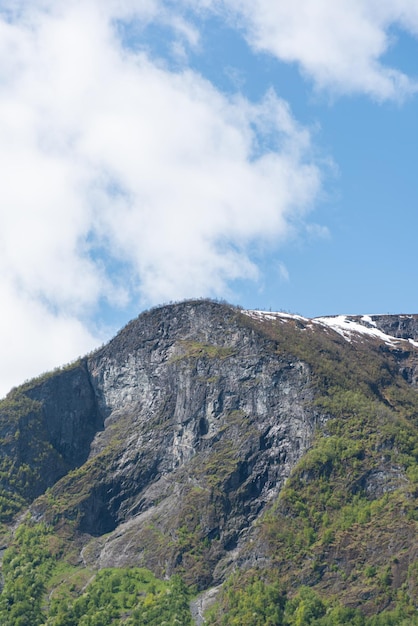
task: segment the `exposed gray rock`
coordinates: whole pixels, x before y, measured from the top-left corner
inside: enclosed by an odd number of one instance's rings
[[[418,315],[412,315],[374,315],[370,316],[378,329],[387,334],[397,338],[407,339],[411,339],[418,342]]]
[[[71,470],[83,464],[88,458],[92,441],[97,432],[103,428],[103,419],[100,413],[85,360],[66,369],[45,375],[34,381],[12,391],[0,406],[0,464],[3,474],[0,488],[4,489],[3,496],[18,488],[21,495],[30,502]]]
[[[24,411],[14,425],[1,413],[2,453],[21,464],[37,459],[40,479],[27,498],[34,498],[51,486],[51,491],[32,505],[33,518],[66,525],[66,533],[74,533],[83,564],[98,567],[134,565],[149,567],[159,576],[170,576],[175,570],[202,589],[221,583],[231,571],[240,566],[263,566],[269,558],[268,547],[256,527],[264,511],[276,500],[296,464],[313,443],[315,433],[332,415],[318,399],[327,400],[340,384],[346,393],[345,377],[354,363],[360,380],[372,350],[374,362],[363,391],[387,408],[393,396],[385,394],[385,387],[397,377],[398,389],[418,385],[418,353],[413,342],[418,338],[418,316],[354,316],[354,321],[407,341],[392,342],[378,333],[361,333],[357,342],[330,327],[298,316],[255,313],[248,315],[231,306],[196,300],[145,312],[120,332],[109,344],[72,367],[25,387],[24,394],[36,403],[37,409]],[[407,487],[406,469],[383,450],[380,457],[356,475],[349,489],[372,499]],[[203,618],[198,602],[194,606],[197,621]],[[346,418],[345,406],[340,405],[337,412]]]
[[[82,360],[78,366],[67,369],[50,376],[39,384],[28,389],[26,395],[32,399],[40,402],[42,406],[42,417],[44,426],[48,434],[50,443],[65,461],[69,468],[78,467],[88,458],[92,441],[97,432],[103,428],[103,419],[98,408],[93,387],[91,383],[85,360]]]
[[[90,358],[88,366],[100,408],[107,415],[105,431],[98,433],[92,445],[92,458],[104,450],[119,429],[123,435],[113,458],[112,483],[106,487],[107,511],[113,517],[115,532],[97,540],[83,555],[102,566],[130,564],[148,565],[169,575],[181,556],[181,550],[177,547],[168,561],[155,564],[147,546],[150,526],[165,537],[172,531],[174,518],[181,527],[185,508],[192,506],[202,537],[217,541],[216,562],[238,547],[267,502],[276,496],[291,470],[309,445],[321,418],[313,408],[313,392],[309,366],[289,355],[284,358],[277,355],[274,342],[269,342],[244,321],[241,314],[230,307],[203,302],[183,304],[142,316],[105,348]],[[104,514],[102,503],[84,510],[83,530],[96,536]],[[199,511],[189,502],[194,499],[199,501]]]

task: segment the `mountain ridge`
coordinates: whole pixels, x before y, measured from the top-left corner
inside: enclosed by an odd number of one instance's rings
[[[202,591],[218,587],[236,571],[262,571],[265,580],[278,579],[288,593],[306,584],[321,594],[338,598],[346,606],[370,615],[398,606],[400,589],[408,586],[407,603],[416,601],[414,565],[418,558],[415,515],[418,445],[417,355],[418,315],[333,316],[314,319],[283,313],[248,311],[222,303],[200,300],[159,307],[142,314],[123,329],[108,344],[65,369],[14,389],[0,405],[1,507],[5,547],[11,540],[9,529],[26,509],[34,522],[47,524],[61,541],[62,558],[77,568],[146,567],[161,579],[180,574],[186,583]],[[370,545],[369,551],[355,548],[353,542]]]

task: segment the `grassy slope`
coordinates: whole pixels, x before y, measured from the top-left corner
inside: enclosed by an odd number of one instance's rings
[[[348,342],[326,329],[301,329],[301,322],[264,322],[265,333],[277,340],[277,351],[290,352],[310,364],[314,373],[318,392],[316,402],[318,409],[329,416],[323,431],[318,433],[314,444],[295,469],[279,497],[260,522],[257,549],[272,558],[273,563],[262,575],[270,579],[278,580],[291,595],[302,585],[309,585],[325,598],[337,598],[347,606],[360,607],[367,615],[401,606],[412,610],[418,600],[417,575],[418,566],[417,515],[416,498],[418,487],[418,393],[408,385],[400,374],[398,364],[399,354],[391,354],[378,342]]]

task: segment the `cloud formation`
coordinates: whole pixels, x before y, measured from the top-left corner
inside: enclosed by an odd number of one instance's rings
[[[271,91],[256,105],[241,97],[226,97],[200,76],[187,69],[175,73],[140,50],[136,52],[121,45],[120,20],[137,19],[139,24],[154,19],[173,20],[153,1],[143,3],[88,0],[59,3],[46,0],[0,4],[0,151],[1,195],[0,262],[2,305],[0,315],[0,342],[2,353],[0,394],[24,378],[85,352],[99,341],[99,332],[88,323],[100,303],[121,307],[134,299],[146,304],[199,295],[226,296],[232,280],[257,278],[258,270],[249,252],[254,245],[276,245],[293,231],[313,205],[321,187],[321,171],[311,155],[311,135],[294,120],[287,104]],[[194,31],[178,18],[173,25],[181,38],[193,43]]]
[[[287,103],[271,90],[258,104],[242,96],[227,96],[187,67],[187,54],[199,47],[199,29],[204,28],[205,11],[218,11],[243,33],[250,45],[298,68],[317,88],[337,95],[362,93],[378,100],[401,100],[417,90],[416,79],[385,63],[385,54],[396,41],[394,28],[418,35],[418,6],[414,0],[299,0],[295,3],[248,0],[203,0],[197,5],[189,0],[65,0],[0,0],[0,272],[1,280],[0,345],[2,352],[0,395],[20,380],[87,352],[107,334],[91,322],[101,306],[120,308],[135,302],[139,306],[199,295],[231,297],[231,285],[240,280],[263,281],[255,259],[262,248],[278,246],[301,228],[322,190],[322,165],[314,155],[310,131],[296,122]],[[154,57],[141,38],[148,24],[157,24],[171,31],[174,72],[167,60]],[[284,265],[278,268],[283,281],[289,276]]]
[[[300,0],[296,2],[273,2],[269,0],[204,0],[206,8],[227,13],[231,21],[243,29],[250,44],[257,50],[270,53],[282,61],[297,64],[303,74],[313,81],[317,89],[324,89],[338,95],[345,94],[362,93],[379,100],[402,100],[409,95],[418,91],[418,80],[385,63],[384,54],[397,42],[392,29],[399,28],[414,36],[418,36],[418,5],[416,0]]]

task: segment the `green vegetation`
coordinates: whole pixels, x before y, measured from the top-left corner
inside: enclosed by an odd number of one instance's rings
[[[38,626],[45,623],[45,616],[42,605],[47,583],[55,563],[54,537],[43,524],[33,526],[21,525],[16,532],[14,542],[6,551],[3,559],[2,570],[4,585],[0,598],[0,623],[4,626]]]
[[[316,391],[315,404],[320,414],[328,417],[325,426],[319,430],[311,448],[300,460],[280,494],[259,523],[259,544],[272,562],[268,572],[278,579],[289,594],[305,583],[327,598],[335,596],[344,604],[358,605],[365,615],[378,614],[367,625],[412,623],[410,614],[414,615],[418,596],[414,564],[407,569],[408,551],[416,549],[417,524],[416,497],[418,493],[418,395],[399,373],[399,366],[389,350],[382,351],[380,342],[348,342],[326,329],[315,328],[298,321],[258,323],[248,318],[247,323],[275,340],[278,358],[288,358],[292,354],[310,366]],[[322,620],[329,617],[329,606]]]
[[[157,579],[147,570],[135,568],[129,569],[102,569],[81,595],[72,600],[65,600],[60,596],[53,596],[46,624],[48,626],[103,626],[121,624],[128,626],[155,626],[180,624],[186,626],[192,625],[189,604],[189,592],[178,576],[173,577],[169,583]]]
[[[220,601],[208,613],[206,617],[208,625],[219,626],[281,626],[283,622],[283,612],[285,604],[285,598],[277,583],[269,584],[255,575],[248,572],[242,577],[236,574],[229,579],[223,588]]]
[[[312,447],[296,467],[277,501],[265,515],[260,525],[260,532],[276,565],[282,572],[281,581],[287,586],[299,585],[306,579],[318,589],[331,589],[343,601],[359,603],[359,598],[364,597],[363,607],[370,613],[385,607],[400,604],[413,607],[417,599],[416,589],[408,581],[405,574],[403,582],[409,593],[401,595],[392,583],[395,576],[399,575],[395,562],[403,559],[406,547],[417,533],[415,502],[411,495],[416,489],[416,480],[413,468],[417,468],[418,430],[412,423],[406,429],[402,418],[392,411],[361,394],[347,392],[344,398],[345,416],[329,420],[323,432],[318,435]],[[332,409],[332,395],[327,398],[328,407],[337,414],[342,401],[342,394],[336,394],[336,408]],[[384,487],[379,482],[378,475],[383,475]]]
[[[258,322],[235,311],[231,314],[261,335],[267,350],[287,366],[299,359],[306,364],[314,395],[313,407],[320,425],[309,450],[301,457],[275,501],[269,501],[244,549],[247,500],[242,497],[244,485],[259,460],[261,433],[238,401],[219,413],[219,430],[214,438],[202,425],[202,448],[175,474],[178,497],[169,512],[157,510],[161,500],[155,499],[155,507],[130,544],[158,576],[176,572],[170,581],[160,580],[148,570],[136,568],[106,569],[96,572],[78,564],[81,542],[90,541],[83,554],[91,564],[97,545],[91,535],[107,533],[118,522],[117,481],[112,481],[112,473],[120,461],[125,442],[134,429],[130,415],[123,415],[108,426],[101,440],[101,451],[78,468],[63,472],[64,477],[49,489],[45,487],[42,467],[63,468],[59,454],[51,447],[42,420],[42,405],[26,396],[31,383],[13,392],[0,403],[0,531],[4,532],[20,511],[42,492],[36,504],[49,524],[22,524],[2,559],[4,586],[0,595],[0,625],[7,626],[191,625],[189,604],[193,594],[212,585],[215,566],[240,539],[238,563],[263,563],[263,570],[242,569],[227,580],[206,619],[211,626],[397,626],[418,625],[418,510],[418,394],[401,375],[396,355],[376,341],[349,343],[326,328],[314,327],[295,320]],[[197,341],[180,341],[178,354],[170,363],[197,370],[196,361],[202,360],[200,386],[215,385],[222,375],[208,365],[210,360],[224,360],[236,354],[230,348]],[[169,433],[172,424],[163,407],[150,416],[145,429]],[[152,460],[152,452],[144,448],[135,460],[137,471],[130,476],[139,482]],[[241,384],[260,384],[251,376]],[[234,529],[233,514],[240,518]],[[407,353],[401,357],[407,365]]]
[[[110,568],[94,573],[88,570],[70,565],[61,560],[61,546],[51,529],[42,524],[25,523],[18,528],[11,546],[7,549],[3,559],[4,586],[0,598],[0,624],[7,626],[192,626],[190,607],[191,593],[177,574],[169,581],[158,580],[149,570],[137,568]],[[233,574],[224,585],[217,602],[206,614],[207,626],[375,626],[418,626],[418,619],[415,608],[401,602],[396,609],[383,611],[379,614],[368,617],[358,610],[345,607],[335,598],[325,598],[311,588],[301,585],[295,595],[287,594],[272,570],[254,571]],[[375,577],[377,572],[368,571],[368,576]],[[418,569],[414,566],[414,576]]]
[[[12,545],[5,551],[2,568],[4,586],[0,596],[0,625],[5,626],[96,626],[119,625],[134,626],[191,625],[190,592],[179,576],[173,576],[169,582],[159,580],[148,570],[136,568],[113,569],[103,569],[95,575],[85,569],[72,567],[59,559],[61,546],[51,529],[43,524],[28,524],[20,525],[16,532]]]
[[[418,618],[415,607],[400,607],[395,610],[382,611],[379,615],[367,617],[360,610],[342,606],[336,599],[324,599],[311,588],[302,585],[296,594],[289,598],[279,587],[277,583],[267,582],[259,574],[247,573],[243,578],[235,575],[224,585],[218,603],[207,612],[206,619],[207,626],[368,626],[418,626]]]
[[[40,403],[32,400],[19,390],[14,390],[0,403],[0,524],[10,522],[13,518],[26,504],[35,488],[40,476],[37,467],[27,462],[27,447],[31,446],[35,455],[38,459],[47,451],[36,445],[41,407]]]
[[[234,350],[228,347],[210,344],[189,340],[183,340],[179,342],[179,344],[184,352],[180,355],[176,356],[172,358],[172,363],[180,360],[193,358],[197,359],[199,358],[224,359],[234,354]]]

